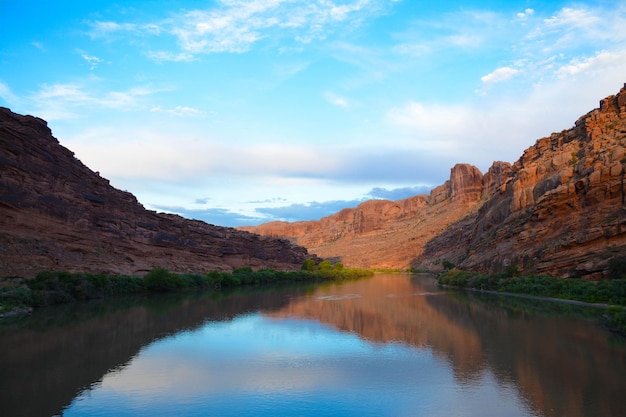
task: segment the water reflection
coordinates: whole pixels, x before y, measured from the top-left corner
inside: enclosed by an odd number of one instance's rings
[[[153,296],[148,298],[129,298],[120,300],[74,304],[58,308],[42,309],[27,317],[0,321],[0,368],[2,372],[0,383],[0,415],[15,416],[48,416],[57,414],[80,392],[98,382],[109,370],[122,368],[145,346],[159,339],[184,330],[197,328],[207,321],[224,321],[251,311],[280,308],[293,297],[303,293],[305,289],[226,294]]]
[[[300,317],[320,320],[344,331],[355,333],[370,340],[384,343],[398,341],[419,347],[430,347],[436,355],[449,361],[460,386],[473,387],[488,374],[493,375],[499,385],[515,384],[527,404],[539,415],[552,416],[626,415],[626,403],[620,400],[626,386],[626,352],[624,340],[609,334],[598,325],[597,312],[586,308],[490,295],[460,292],[441,292],[430,280],[409,280],[392,275],[377,277],[376,285],[363,281],[342,288],[320,289],[311,297],[300,299],[273,313],[272,317]]]
[[[83,415],[290,415],[296,409],[300,415],[378,415],[609,416],[626,415],[626,407],[619,397],[626,387],[626,348],[623,341],[602,330],[587,309],[463,292],[441,292],[430,279],[380,274],[373,279],[336,285],[223,295],[174,296],[77,305],[35,314],[29,318],[4,322],[0,328],[0,414],[26,416]]]

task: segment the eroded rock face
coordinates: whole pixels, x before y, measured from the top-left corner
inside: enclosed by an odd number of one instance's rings
[[[216,226],[171,215],[145,210],[132,194],[112,188],[108,181],[92,171],[75,158],[73,153],[59,144],[44,121],[35,117],[18,115],[5,108],[0,108],[0,277],[15,275],[30,277],[42,270],[58,270],[137,274],[142,274],[157,266],[167,268],[174,272],[206,272],[210,270],[229,270],[240,266],[264,267],[284,270],[298,269],[308,255],[306,250],[281,239],[263,237],[234,229]]]
[[[411,266],[411,262],[422,253],[423,247],[428,241],[440,233],[450,224],[474,211],[479,207],[482,197],[490,187],[502,182],[502,177],[507,175],[509,165],[505,163],[496,163],[490,172],[487,184],[483,184],[485,180],[482,174],[476,167],[466,164],[457,164],[451,170],[450,179],[440,186],[433,189],[429,195],[420,195],[397,201],[379,200],[372,200],[362,203],[358,207],[346,209],[317,221],[311,221],[290,223],[282,222],[273,222],[254,227],[240,228],[266,236],[277,236],[288,238],[321,257],[340,259],[347,267],[384,268],[407,268]]]
[[[547,273],[558,276],[579,276],[591,279],[606,278],[609,259],[626,255],[626,186],[624,180],[626,169],[626,86],[618,94],[602,100],[599,107],[578,119],[574,127],[538,140],[513,164],[496,161],[484,176],[471,165],[459,164],[452,168],[450,179],[427,195],[413,197],[406,200],[366,202],[354,209],[348,209],[318,221],[294,223],[272,223],[245,229],[265,235],[287,237],[323,257],[340,257],[346,266],[397,268],[440,269],[443,259],[465,268],[486,272],[499,272],[512,265],[527,273]]]
[[[600,101],[600,107],[579,118],[574,127],[538,140],[513,166],[508,178],[472,217],[452,226],[444,233],[431,241],[415,265],[424,267],[444,258],[459,264],[463,267],[488,272],[500,271],[510,265],[527,272],[547,273],[560,276],[580,276],[597,280],[606,276],[608,260],[626,255],[626,216],[624,176],[626,163],[624,147],[626,143],[626,86],[616,95]]]

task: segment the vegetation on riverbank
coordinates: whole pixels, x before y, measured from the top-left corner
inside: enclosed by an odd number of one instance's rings
[[[267,269],[253,270],[249,267],[238,268],[230,272],[212,271],[205,274],[175,274],[163,268],[155,268],[143,277],[136,276],[59,272],[41,272],[31,279],[16,277],[0,281],[0,316],[9,312],[18,313],[26,312],[35,308],[84,300],[108,298],[113,296],[157,292],[169,292],[187,290],[216,290],[244,286],[305,282],[338,281],[361,278],[373,275],[372,271],[360,269],[344,269],[342,264],[338,263],[334,265],[327,261],[323,261],[317,264],[312,260],[307,260],[299,271],[278,271]]]
[[[510,268],[503,273],[490,275],[456,269],[451,269],[437,277],[440,285],[504,293],[509,293],[539,297],[576,301],[595,304],[605,304],[610,306],[605,311],[605,324],[612,330],[626,334],[626,279],[613,279],[598,281],[593,281],[571,278],[559,278],[543,275],[533,275],[521,276],[515,268]]]

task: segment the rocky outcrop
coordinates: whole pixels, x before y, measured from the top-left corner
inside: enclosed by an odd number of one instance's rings
[[[418,267],[431,267],[443,258],[465,268],[487,272],[501,271],[510,265],[529,273],[547,273],[559,276],[578,276],[594,279],[605,278],[609,259],[626,256],[626,214],[624,177],[626,162],[624,147],[626,143],[626,85],[618,94],[602,100],[599,107],[578,119],[574,127],[541,139],[525,151],[521,158],[514,164],[506,181],[499,186],[495,185],[496,191],[475,214],[453,225],[426,245],[425,250],[413,264]]]
[[[398,201],[372,200],[362,203],[358,207],[346,209],[317,221],[310,221],[290,223],[284,222],[273,222],[254,227],[242,227],[242,229],[263,235],[288,238],[321,257],[340,259],[346,266],[372,268],[407,268],[411,266],[411,261],[420,255],[425,244],[444,230],[447,226],[477,209],[483,200],[483,196],[493,193],[493,189],[504,181],[510,168],[509,164],[497,161],[485,176],[475,167],[467,164],[457,164],[451,169],[450,178],[443,184],[433,189],[429,195],[420,195]]]
[[[485,175],[470,165],[458,164],[451,171],[450,179],[429,194],[398,201],[370,201],[317,221],[288,224],[277,222],[246,229],[263,235],[287,237],[320,256],[340,258],[347,266],[394,268],[441,269],[444,259],[464,268],[487,272],[498,272],[512,266],[529,273],[546,273],[563,277],[577,276],[593,279],[606,277],[610,259],[626,257],[626,187],[624,179],[626,167],[626,86],[616,95],[602,100],[599,107],[578,119],[573,128],[539,139],[516,163],[495,162]]]
[[[306,250],[281,239],[263,237],[245,232],[186,219],[176,215],[164,214],[146,210],[132,194],[113,188],[108,181],[82,164],[73,153],[59,144],[44,121],[35,117],[18,115],[5,108],[0,108],[0,277],[15,275],[30,277],[42,270],[58,270],[137,274],[141,274],[157,266],[179,273],[215,270],[230,270],[240,266],[264,267],[278,269],[297,269],[308,255]]]

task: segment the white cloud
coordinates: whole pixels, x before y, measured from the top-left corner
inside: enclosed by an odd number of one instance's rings
[[[90,70],[94,70],[97,66],[99,64],[103,62],[103,60],[95,56],[89,55],[83,53],[81,56],[85,61],[90,64]]]
[[[3,100],[10,106],[18,105],[22,100],[22,99],[12,92],[12,91],[7,85],[0,81],[0,98]]]
[[[481,81],[486,84],[504,81],[514,76],[520,72],[520,70],[510,67],[501,67],[486,75],[481,77]]]
[[[582,28],[587,28],[596,26],[600,21],[599,16],[594,15],[590,10],[569,8],[560,9],[558,13],[551,17],[543,20],[548,27],[567,27],[571,28],[575,27]]]
[[[91,38],[104,37],[109,38],[113,35],[128,32],[141,36],[170,34],[175,37],[180,47],[180,51],[166,51],[148,52],[147,56],[158,61],[190,61],[193,55],[217,53],[244,53],[262,39],[278,37],[289,38],[297,42],[306,44],[319,39],[324,39],[337,28],[354,28],[367,17],[378,14],[386,5],[385,0],[352,0],[339,5],[331,1],[310,2],[303,0],[253,0],[249,1],[221,0],[212,8],[186,11],[161,21],[142,24],[119,23],[110,21],[100,21],[91,23]]]
[[[517,17],[522,20],[527,18],[530,16],[534,15],[535,11],[531,8],[527,8],[522,12],[517,13]]]
[[[626,49],[612,53],[602,52],[582,60],[574,60],[565,66],[557,66],[542,74],[542,79],[525,80],[521,89],[505,89],[489,97],[478,97],[465,104],[446,105],[413,101],[390,109],[387,115],[388,122],[413,139],[415,146],[435,159],[451,158],[458,162],[470,162],[485,170],[493,160],[504,160],[512,162],[521,156],[523,150],[542,137],[549,136],[551,132],[570,128],[578,118],[597,106],[600,99],[617,92],[626,80]]]
[[[609,67],[626,67],[626,49],[621,51],[613,52],[602,51],[591,57],[575,58],[568,63],[559,67],[555,73],[560,78],[577,75],[583,73],[589,73],[601,71],[606,69]]]
[[[202,112],[197,109],[191,107],[183,106],[177,106],[171,109],[165,109],[160,106],[157,106],[150,109],[151,112],[161,113],[165,113],[181,117],[194,117],[201,116]]]
[[[167,128],[135,127],[126,126],[122,128],[92,128],[66,140],[81,160],[89,166],[113,177],[157,180],[167,182],[194,182],[195,178],[212,177],[226,178],[247,176],[254,177],[310,177],[325,176],[341,167],[338,157],[331,157],[326,150],[305,145],[263,144],[241,148],[239,144],[222,143],[222,141],[198,140],[194,134],[182,132],[174,132]],[[110,138],[116,138],[114,143]]]
[[[157,62],[190,62],[196,60],[193,54],[186,52],[176,53],[165,51],[149,51],[145,53],[147,57]]]
[[[107,108],[121,111],[138,110],[147,107],[146,98],[164,90],[148,86],[133,87],[123,91],[116,91],[100,92],[89,87],[83,83],[57,83],[41,85],[41,89],[24,100],[30,106],[36,110],[38,115],[48,121],[75,118],[78,113],[84,113],[84,109],[96,109]]]
[[[348,108],[349,107],[349,103],[347,99],[332,92],[325,92],[324,96],[328,102],[335,106],[344,108]]]

